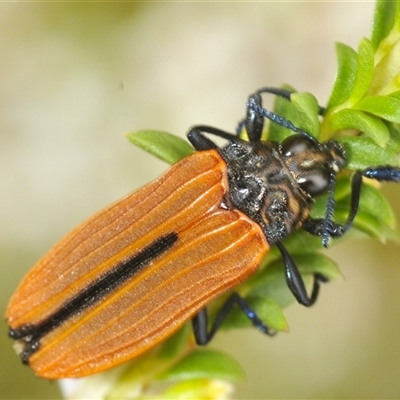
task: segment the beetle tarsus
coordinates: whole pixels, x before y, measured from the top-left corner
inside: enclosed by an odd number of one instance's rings
[[[207,309],[204,308],[195,315],[192,320],[193,331],[197,345],[205,345],[210,342],[210,341],[218,330],[229,313],[235,305],[239,306],[250,321],[257,328],[263,333],[269,336],[274,336],[276,332],[271,330],[268,326],[263,323],[247,302],[238,293],[234,292],[231,295],[221,308],[216,317],[210,330],[208,330],[208,316]]]

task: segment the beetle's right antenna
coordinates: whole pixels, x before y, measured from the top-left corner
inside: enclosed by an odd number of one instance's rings
[[[333,225],[333,219],[335,202],[334,195],[336,181],[336,177],[334,172],[330,170],[329,177],[329,181],[327,193],[328,197],[327,199],[323,230],[322,237],[322,243],[324,247],[328,247]]]
[[[247,106],[249,109],[262,116],[270,120],[275,123],[295,132],[299,133],[308,138],[308,139],[316,144],[320,143],[311,135],[307,132],[295,126],[292,122],[277,114],[262,107],[260,99],[259,101],[260,96],[257,92],[256,94],[250,96]]]

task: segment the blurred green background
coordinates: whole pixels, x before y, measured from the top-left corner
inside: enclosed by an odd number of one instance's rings
[[[24,274],[64,234],[89,215],[160,174],[167,166],[129,144],[121,133],[144,128],[158,129],[184,135],[190,125],[204,123],[232,131],[244,114],[247,95],[258,87],[286,83],[315,94],[323,105],[328,97],[335,73],[334,40],[356,47],[362,35],[368,37],[374,4],[365,2],[243,3],[51,3],[0,3],[0,177],[1,189],[0,226],[1,310],[5,309],[9,297]],[[400,289],[399,247],[392,244],[383,245],[371,240],[343,243],[329,251],[338,262],[345,279],[324,286],[320,300],[314,308],[308,310],[295,304],[286,310],[291,332],[271,340],[252,330],[217,335],[213,345],[234,354],[248,372],[248,380],[237,387],[236,398],[400,398]],[[0,399],[56,399],[60,397],[57,384],[36,378],[29,369],[21,365],[7,336],[6,324],[2,321],[0,335]],[[400,217],[399,185],[385,188]]]

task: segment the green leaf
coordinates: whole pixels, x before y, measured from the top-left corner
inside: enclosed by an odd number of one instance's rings
[[[389,96],[394,98],[400,101],[400,89],[399,91],[393,92],[389,94]]]
[[[231,381],[236,381],[244,379],[245,375],[243,370],[236,360],[229,355],[219,351],[203,348],[197,348],[177,363],[167,370],[157,375],[157,380],[180,381],[192,379],[219,379]]]
[[[375,54],[376,63],[374,76],[369,89],[369,94],[378,94],[385,95],[400,90],[400,84],[399,78],[400,70],[400,34],[397,34],[397,38],[389,37],[383,42],[379,48],[380,52],[379,56]]]
[[[343,172],[336,178],[335,193],[334,198],[336,202],[341,201],[341,200],[346,198],[350,195],[351,191],[351,179],[353,175],[352,171],[347,173]]]
[[[349,99],[350,96],[353,89],[355,79],[357,71],[357,53],[350,47],[341,43],[336,43],[337,63],[337,72],[332,92],[328,104],[327,109],[329,110],[334,107],[339,106]]]
[[[162,392],[155,395],[144,396],[139,398],[141,400],[191,400],[198,399],[209,400],[228,399],[234,388],[232,384],[225,381],[214,379],[189,379],[191,380],[181,381],[172,385]]]
[[[364,38],[360,43],[359,48],[359,52],[357,56],[357,68],[354,80],[354,83],[350,98],[349,99],[350,104],[353,104],[360,100],[366,93],[371,83],[373,77],[374,71],[374,54],[373,49],[369,41]]]
[[[172,134],[166,132],[149,130],[141,130],[126,134],[127,138],[133,143],[144,150],[164,161],[170,164],[172,164],[193,153],[194,149],[188,142],[181,138]]]
[[[353,170],[363,170],[371,166],[386,165],[400,166],[396,153],[388,149],[383,149],[375,142],[371,138],[362,136],[348,136],[344,137],[339,137],[335,139],[345,146],[347,157],[347,163],[346,168]]]
[[[367,234],[382,240],[386,238],[389,232],[395,228],[396,224],[396,219],[390,204],[378,188],[368,184],[362,186],[359,209],[354,223],[354,227]],[[335,220],[343,223],[347,218],[349,213],[351,193],[349,189],[347,196],[337,201],[335,208]],[[348,187],[350,188],[350,182],[347,183]]]
[[[400,100],[394,97],[386,96],[374,95],[376,96],[369,96],[365,97],[355,104],[354,108],[368,112],[378,117],[386,120],[391,122],[400,123]]]
[[[388,123],[390,124],[387,124],[389,130],[390,136],[390,140],[388,141],[387,148],[397,154],[400,152],[400,125],[398,124],[394,124]]]
[[[264,270],[264,275],[260,275],[259,281],[257,285],[253,285],[252,294],[253,297],[260,296],[267,296],[272,299],[282,308],[284,308],[293,303],[295,299],[288,287],[284,274],[284,267],[281,257],[268,266],[268,272]],[[303,280],[307,286],[310,281],[309,276],[303,276]]]
[[[297,123],[298,114],[292,102],[279,96],[276,96],[273,109],[275,113],[296,125]],[[270,122],[268,134],[266,140],[281,142],[291,134],[293,133],[288,129],[276,123]],[[294,89],[288,86],[284,85],[283,88],[294,92]]]
[[[317,250],[321,250],[322,246],[321,238],[316,236],[311,235],[301,230],[298,230],[287,237],[284,241],[285,246],[291,254],[301,253],[306,254],[313,253]],[[323,198],[321,198],[321,202],[323,209],[323,216],[326,208],[326,196]],[[313,210],[315,206],[314,204]]]
[[[305,92],[296,92],[291,95],[291,101],[296,110],[298,114],[296,125],[313,136],[317,138],[319,134],[320,130],[320,125],[318,113],[319,111],[319,107],[317,99],[311,93]]]
[[[292,123],[297,127],[309,133],[317,138],[320,131],[319,115],[318,117],[319,106],[315,96],[307,92],[295,92],[293,88],[285,85],[285,89],[293,91],[290,101],[279,96],[276,97],[274,107],[274,112]],[[270,123],[269,132],[266,136],[266,140],[281,142],[286,138],[293,133],[291,130],[275,123]]]
[[[385,123],[376,117],[367,114],[361,111],[348,108],[344,108],[332,114],[329,120],[329,126],[332,131],[337,131],[351,129],[355,129],[363,133],[375,141],[379,146],[384,147],[390,139],[389,131]]]
[[[368,213],[377,218],[379,222],[393,229],[396,225],[396,218],[394,213],[390,204],[386,198],[379,189],[371,185],[364,184],[362,188],[362,195],[360,201],[360,210]]]
[[[321,274],[330,280],[338,279],[342,276],[338,267],[336,263],[331,259],[325,255],[320,253],[315,253],[311,254],[293,254],[293,256],[301,274],[304,275],[311,275],[317,273]]]
[[[346,238],[354,229],[371,237],[378,239],[383,242],[383,241],[390,240],[398,241],[399,237],[400,237],[398,233],[380,220],[380,218],[368,212],[362,211],[364,210],[359,210],[355,218],[350,232],[346,234]],[[348,217],[349,207],[346,203],[346,205],[337,204],[335,210],[335,220],[339,221],[343,221]]]
[[[372,237],[379,239],[384,238],[386,230],[383,224],[373,215],[367,212],[359,210],[355,219],[354,220],[353,227],[363,232]],[[344,211],[339,205],[336,210],[336,214],[344,213],[348,212],[348,206]]]
[[[375,10],[371,36],[371,42],[375,50],[379,46],[380,42],[386,37],[387,37],[394,24],[396,15],[396,11],[398,3],[399,2],[388,0],[380,1],[376,1],[376,6]]]

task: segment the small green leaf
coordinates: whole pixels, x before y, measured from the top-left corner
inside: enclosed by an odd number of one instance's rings
[[[359,52],[357,56],[357,68],[352,91],[349,100],[350,104],[353,104],[360,100],[366,93],[371,83],[374,72],[374,54],[373,49],[369,41],[364,38],[360,43],[359,48]]]
[[[284,241],[285,246],[291,254],[300,253],[309,254],[321,249],[322,245],[321,238],[307,233],[302,230],[298,230],[287,237]],[[325,214],[326,204],[326,195],[324,198],[320,198],[323,210],[323,215]],[[314,204],[313,210],[315,206]]]
[[[131,132],[126,135],[130,141],[139,147],[162,160],[170,164],[172,164],[193,153],[194,149],[188,142],[181,138],[172,134],[166,132],[149,130],[141,130],[139,131]]]
[[[364,184],[362,188],[362,195],[360,201],[360,210],[368,213],[377,218],[380,223],[388,226],[388,227],[393,229],[396,225],[396,220],[395,215],[390,204],[386,198],[381,191],[372,185]]]
[[[394,1],[387,0],[381,1],[376,1],[372,31],[371,36],[371,42],[375,50],[379,46],[380,42],[386,37],[387,37],[394,24],[398,2]]]
[[[384,240],[388,235],[389,231],[391,231],[395,228],[396,222],[395,216],[390,204],[381,192],[381,191],[372,185],[364,184],[362,187],[359,209],[354,223],[354,227],[369,235]],[[345,222],[349,213],[351,195],[349,190],[348,196],[337,201],[335,208],[335,220],[339,222]],[[348,182],[348,186],[350,187],[350,182]]]
[[[160,373],[157,377],[158,380],[177,381],[181,381],[191,379],[219,379],[231,381],[236,381],[244,379],[245,375],[241,367],[234,358],[229,355],[219,351],[203,348],[197,348],[177,363],[167,370]]]
[[[297,123],[298,114],[292,102],[279,96],[276,96],[273,109],[275,113],[296,125]],[[269,125],[269,131],[266,139],[273,141],[281,142],[291,134],[294,133],[286,128],[276,123],[270,122]],[[294,92],[294,89],[288,86],[284,86],[283,88]]]
[[[388,123],[387,125],[389,130],[390,136],[390,140],[388,141],[387,148],[397,154],[400,152],[400,125],[398,124],[394,124]]]
[[[355,129],[363,133],[373,139],[376,143],[382,147],[386,145],[390,138],[389,130],[385,124],[378,118],[367,114],[361,111],[348,108],[344,108],[332,114],[329,120],[330,130],[335,131],[351,129]]]
[[[288,287],[284,274],[284,267],[281,257],[268,266],[268,272],[264,270],[264,275],[261,275],[257,284],[253,285],[252,294],[253,297],[260,296],[264,296],[272,299],[283,309],[296,300]],[[302,276],[305,284],[309,283],[309,276]]]
[[[348,161],[346,167],[352,170],[363,170],[371,166],[384,165],[400,166],[396,153],[388,149],[383,149],[375,142],[371,138],[362,136],[347,136],[345,137],[339,137],[335,139],[345,146]]]
[[[334,85],[328,104],[327,109],[329,110],[334,107],[339,106],[349,99],[350,96],[353,89],[357,68],[357,53],[350,47],[341,43],[336,43],[337,63],[337,72]]]
[[[397,92],[393,92],[389,94],[389,96],[394,98],[400,101],[400,91],[395,91]]]
[[[291,253],[302,275],[309,275],[317,273],[321,273],[329,279],[332,280],[341,277],[341,274],[335,262],[324,254],[317,252],[303,254],[301,251],[300,253]],[[270,264],[266,273],[276,279],[285,272],[282,266],[282,260],[279,260]],[[271,280],[269,276],[267,280]],[[322,250],[322,245],[319,246]]]
[[[298,114],[297,126],[309,133],[317,139],[320,131],[320,125],[318,113],[319,111],[319,107],[317,99],[311,93],[305,92],[296,92],[291,95],[291,101],[296,109],[299,115]]]
[[[386,95],[396,91],[400,90],[400,82],[399,78],[400,70],[400,34],[397,34],[397,37],[390,36],[379,46],[379,55],[375,54],[376,63],[374,76],[368,92],[370,94],[377,94]]]
[[[146,400],[144,399],[153,400],[192,400],[196,399],[211,400],[228,399],[234,388],[232,384],[225,381],[214,379],[190,379],[185,381],[181,381],[172,385],[162,392],[155,395],[140,397],[141,400]]]
[[[351,179],[353,175],[353,172],[343,172],[337,177],[336,182],[335,189],[335,193],[334,197],[336,202],[341,201],[341,200],[346,198],[350,195],[351,191]]]
[[[317,138],[320,131],[320,125],[318,113],[319,109],[318,103],[315,97],[311,94],[307,92],[295,92],[293,88],[285,85],[284,88],[293,92],[290,101],[279,96],[276,97],[274,108],[274,112],[297,127],[309,133]],[[286,138],[293,133],[291,130],[275,123],[270,123],[269,132],[267,136],[267,140],[281,142]]]
[[[377,95],[375,96],[369,96],[365,97],[355,104],[354,108],[368,112],[381,118],[391,122],[400,123],[400,101],[394,97]]]
[[[309,275],[317,273],[321,274],[330,280],[338,279],[342,276],[338,267],[336,263],[331,259],[325,255],[320,253],[314,253],[310,255],[308,254],[293,254],[293,256],[301,274],[304,275]]]
[[[372,237],[379,239],[384,238],[386,230],[383,224],[379,220],[379,219],[374,216],[370,213],[359,210],[354,221],[353,226],[358,229]],[[337,213],[342,212],[338,206]]]

